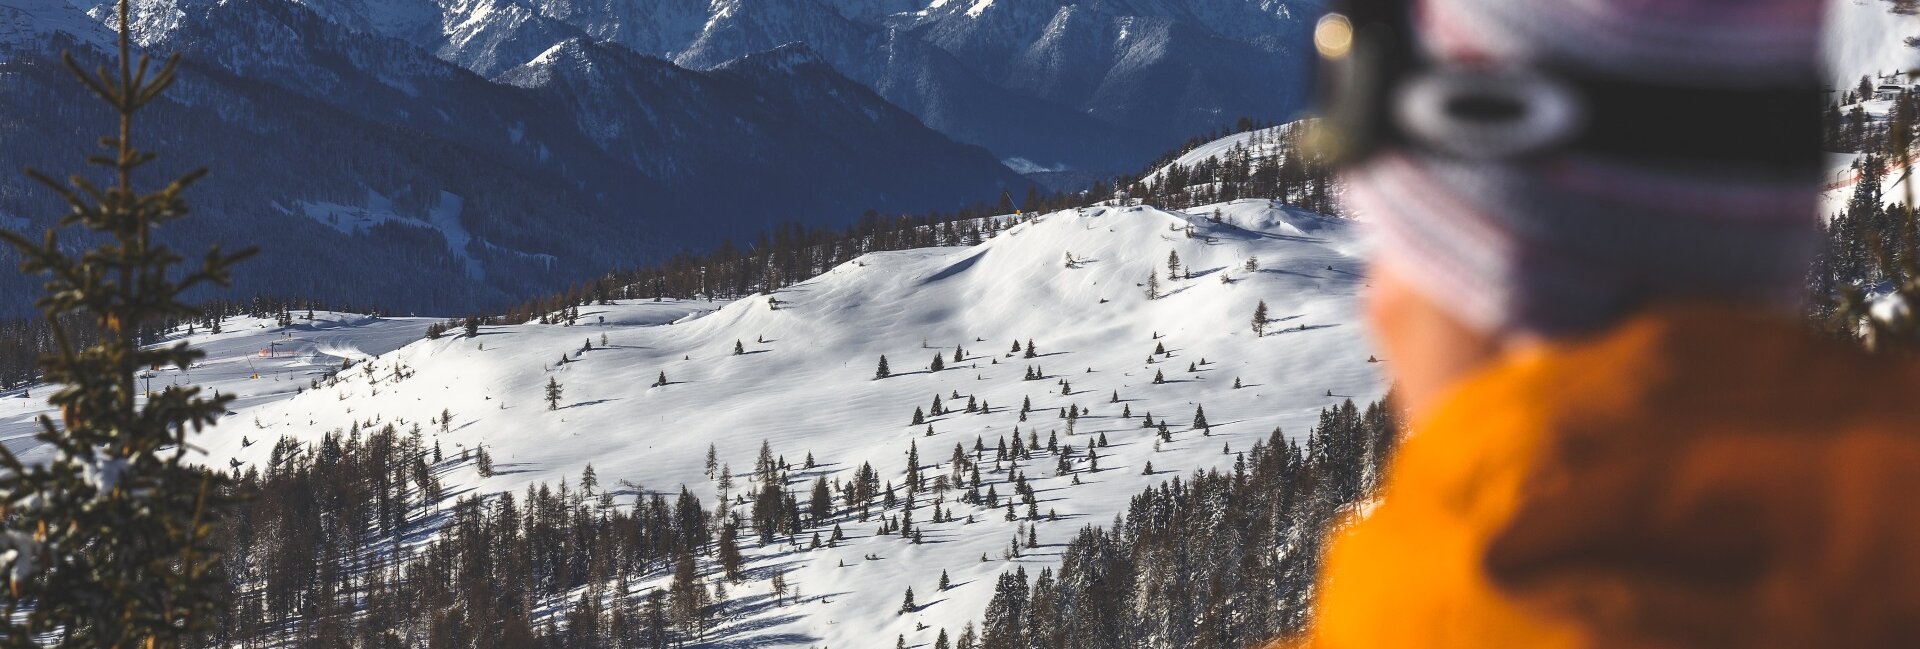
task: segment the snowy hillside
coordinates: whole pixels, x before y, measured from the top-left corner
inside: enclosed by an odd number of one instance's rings
[[[1920,38],[1920,15],[1894,13],[1894,4],[1885,0],[1832,0],[1829,6],[1825,48],[1828,70],[1842,87],[1864,76],[1885,74],[1920,67],[1920,50],[1906,44],[1908,38]]]
[[[576,326],[528,324],[483,327],[477,336],[415,341],[292,396],[262,381],[227,388],[246,399],[271,390],[283,396],[243,408],[200,441],[216,464],[264,465],[278,437],[314,443],[327,431],[396,423],[403,431],[418,423],[450,456],[485,444],[497,473],[483,479],[472,462],[456,462],[443,474],[451,493],[495,493],[574,479],[591,463],[603,484],[628,483],[672,495],[684,484],[709,504],[717,488],[702,466],[710,443],[738,478],[734,493],[745,493],[762,440],[793,466],[791,490],[821,475],[840,481],[869,461],[891,484],[902,485],[909,444],[916,444],[923,470],[945,474],[955,446],[1028,435],[1082,448],[1104,436],[1096,473],[1077,455],[1072,476],[1057,475],[1052,458],[1018,465],[1039,495],[1038,548],[1014,562],[1048,565],[1078,527],[1109,522],[1138,490],[1185,473],[1224,464],[1278,427],[1304,437],[1323,406],[1378,398],[1385,389],[1358,322],[1356,295],[1362,286],[1353,224],[1250,200],[1174,213],[1144,207],[1094,208],[1043,215],[977,245],[871,254],[771,295],[722,304],[676,301],[583,306]],[[877,647],[902,634],[920,644],[979,615],[1007,563],[1001,552],[1026,522],[948,499],[957,522],[918,522],[925,544],[876,534],[879,522],[842,521],[849,540],[834,548],[751,547],[748,582],[731,588],[736,597],[766,597],[768,567],[779,566],[804,597],[798,605],[742,607],[715,629],[725,645]],[[982,466],[983,482],[1011,495],[1011,465]],[[1173,442],[1160,444],[1140,420],[1147,413],[1169,424]],[[1264,300],[1271,320],[1266,337],[1254,337],[1250,318]],[[895,615],[907,587],[921,594],[919,611]],[[1191,279],[1168,280],[1168,253],[1177,253]],[[563,386],[556,411],[543,401],[549,379]],[[1142,286],[1152,273],[1164,295],[1150,301]],[[956,586],[940,593],[933,583],[945,569]],[[1190,427],[1203,404],[1211,431]],[[1071,406],[1086,410],[1072,426],[1061,414]],[[444,408],[453,415],[444,433],[433,421]],[[874,377],[884,353],[892,376]],[[911,426],[916,407],[928,414],[926,424]],[[635,587],[665,586],[664,573]],[[970,400],[991,410],[966,413]],[[1045,378],[1024,380],[1030,365]],[[932,415],[936,396],[948,411]],[[936,355],[946,369],[928,371]]]
[[[1311,120],[1290,122],[1282,125],[1242,132],[1211,141],[1194,148],[1155,170],[1148,178],[1163,176],[1173,166],[1192,167],[1209,159],[1222,160],[1234,151],[1244,149],[1250,158],[1256,160],[1281,155],[1285,150],[1285,143],[1283,138],[1308,124]]]
[[[346,360],[362,360],[384,354],[421,338],[432,320],[424,318],[382,318],[322,311],[311,314],[297,313],[293,327],[279,327],[270,319],[236,318],[225,321],[221,334],[202,331],[185,338],[207,354],[203,360],[185,371],[173,367],[141,373],[143,389],[159,390],[172,385],[197,385],[208,391],[239,396],[233,407],[240,412],[294,396],[311,381],[327,374]],[[0,443],[18,451],[36,446],[37,416],[50,413],[44,385],[0,392]]]

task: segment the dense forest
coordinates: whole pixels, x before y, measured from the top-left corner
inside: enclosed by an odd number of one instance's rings
[[[1118,649],[1122,647],[1236,649],[1302,631],[1308,621],[1324,541],[1354,505],[1368,499],[1380,483],[1404,424],[1389,398],[1360,409],[1350,401],[1324,411],[1303,447],[1274,430],[1270,439],[1237,458],[1231,471],[1200,471],[1187,480],[1174,479],[1135,496],[1126,515],[1109,528],[1086,526],[1070,544],[1059,569],[1043,568],[1036,576],[1019,569],[1002,574],[978,629],[961,629],[953,649]]]
[[[1856,87],[1843,91],[1826,110],[1825,140],[1829,152],[1858,154],[1851,171],[1853,183],[1846,205],[1823,222],[1824,243],[1808,274],[1807,318],[1818,329],[1835,336],[1858,339],[1873,348],[1920,347],[1920,323],[1872,317],[1873,305],[1880,296],[1897,295],[1909,303],[1920,297],[1920,237],[1911,205],[1915,198],[1905,184],[1891,196],[1887,188],[1908,178],[1920,105],[1920,95],[1902,90],[1889,100],[1885,120],[1870,119],[1860,102],[1876,93],[1871,79],[1862,77]]]
[[[743,578],[743,549],[776,545],[802,552],[858,535],[889,534],[913,543],[915,511],[936,521],[999,515],[1023,500],[1033,522],[1052,518],[1036,509],[1019,463],[1098,472],[1095,456],[1065,444],[982,439],[939,462],[912,452],[908,470],[885,474],[864,464],[848,479],[795,476],[812,466],[790,463],[763,443],[754,471],[724,480],[713,506],[684,489],[656,492],[636,483],[601,484],[589,464],[575,483],[529,487],[524,494],[452,496],[438,477],[455,467],[474,466],[485,476],[496,470],[485,447],[449,451],[427,440],[420,422],[391,421],[330,433],[313,445],[279,440],[265,470],[251,469],[231,482],[231,495],[248,503],[221,522],[219,541],[231,606],[200,644],[247,647],[677,647],[702,639],[717,621],[746,607],[775,605],[804,595],[776,579],[776,594],[729,597],[728,587]],[[1140,493],[1112,529],[1086,527],[1070,545],[1058,573],[1048,567],[1030,581],[1023,569],[1006,572],[978,628],[954,629],[953,649],[1089,647],[1239,647],[1303,628],[1325,533],[1376,486],[1402,426],[1388,401],[1361,408],[1350,401],[1324,411],[1303,445],[1278,432],[1236,456],[1232,469],[1201,472]],[[445,412],[427,425],[449,427],[457,415]]]

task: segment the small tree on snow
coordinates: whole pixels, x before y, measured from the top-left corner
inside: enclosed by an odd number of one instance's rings
[[[556,378],[549,376],[549,382],[545,389],[545,399],[549,406],[549,410],[557,410],[559,401],[561,400],[563,392],[562,385],[558,383]]]
[[[938,372],[944,370],[944,360],[942,354],[936,354],[932,360],[929,367],[931,372]]]
[[[1268,319],[1268,309],[1264,301],[1260,301],[1256,307],[1252,317],[1252,328],[1257,337],[1264,336]]]
[[[1208,429],[1210,428],[1204,412],[1204,407],[1197,405],[1192,428],[1197,429]]]
[[[879,361],[875,376],[875,380],[884,379],[890,376],[887,358],[882,354]]]
[[[902,606],[900,610],[900,614],[912,613],[917,609],[912,588],[909,586],[905,592]]]
[[[742,342],[737,339],[734,348],[733,355],[744,355],[745,353],[744,347]]]

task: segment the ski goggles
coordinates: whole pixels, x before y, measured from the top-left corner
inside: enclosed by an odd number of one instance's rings
[[[1331,132],[1318,143],[1340,165],[1358,164],[1387,149],[1408,149],[1474,161],[1511,161],[1574,154],[1634,164],[1710,170],[1750,176],[1804,176],[1818,173],[1821,162],[1821,112],[1828,95],[1813,73],[1803,80],[1752,86],[1653,82],[1533,65],[1469,65],[1435,61],[1420,52],[1413,35],[1409,0],[1351,0],[1318,21],[1313,40],[1320,57],[1317,109]]]

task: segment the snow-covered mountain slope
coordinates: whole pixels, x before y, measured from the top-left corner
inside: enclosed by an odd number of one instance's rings
[[[1862,76],[1887,74],[1920,67],[1920,50],[1908,44],[1907,39],[1920,39],[1920,15],[1895,12],[1896,4],[1887,0],[1830,0],[1824,48],[1829,71],[1841,87],[1849,86]]]
[[[158,390],[171,385],[195,385],[209,391],[239,396],[232,407],[242,413],[295,395],[312,381],[328,374],[346,360],[364,360],[385,354],[420,339],[432,320],[424,318],[379,318],[355,314],[320,311],[310,314],[295,311],[294,326],[280,327],[271,319],[244,317],[224,320],[221,333],[208,333],[204,328],[195,335],[178,335],[165,342],[169,344],[185,339],[206,353],[204,360],[185,370],[170,367],[141,373],[142,388]],[[36,385],[0,393],[0,442],[18,452],[39,446],[32,436],[38,430],[37,417],[52,414],[46,402],[46,387]],[[27,452],[24,457],[35,459],[39,454]]]
[[[12,50],[36,50],[43,44],[57,39],[69,46],[101,45],[111,42],[111,34],[97,21],[64,0],[0,0],[0,61],[5,61]]]
[[[406,430],[419,423],[450,455],[485,444],[499,472],[486,479],[467,463],[444,475],[451,493],[489,494],[575,478],[591,463],[603,485],[628,481],[650,492],[674,493],[684,484],[710,503],[717,486],[704,475],[703,459],[710,443],[744,484],[762,440],[794,467],[794,479],[847,478],[865,462],[899,485],[910,443],[928,472],[945,473],[955,445],[995,444],[1017,433],[1083,448],[1104,435],[1096,473],[1076,459],[1078,484],[1041,459],[1018,466],[1040,494],[1039,512],[1060,517],[1037,523],[1041,547],[1016,562],[1048,565],[1078,527],[1110,521],[1140,489],[1195,470],[1221,466],[1277,428],[1305,436],[1320,409],[1348,398],[1370,401],[1385,390],[1360,324],[1355,297],[1365,283],[1357,261],[1355,224],[1251,200],[1175,213],[1142,207],[1100,207],[1042,215],[973,246],[869,254],[804,283],[735,303],[642,302],[580,307],[579,325],[487,325],[478,336],[422,340],[360,364],[312,390],[241,410],[198,441],[218,466],[264,464],[281,435],[312,443],[328,431],[394,423]],[[805,552],[778,544],[750,549],[752,568],[780,566],[805,597],[801,603],[734,614],[715,633],[741,646],[888,647],[899,633],[919,645],[977,615],[991,595],[994,576],[1011,565],[1000,554],[1022,523],[1005,521],[1002,510],[960,505],[948,494],[957,522],[920,524],[925,544],[875,534],[879,523],[846,523],[847,543]],[[1140,420],[1147,413],[1170,424],[1173,442],[1160,444]],[[1269,306],[1269,333],[1255,338],[1250,318],[1261,300]],[[769,572],[761,570],[733,593],[765,594]],[[1170,251],[1193,271],[1191,279],[1167,280]],[[917,613],[895,615],[907,587],[922,595]],[[1011,465],[982,476],[1005,495]],[[915,408],[931,413],[935,396],[949,411],[912,426]],[[543,403],[549,379],[563,386],[557,411]],[[1150,301],[1141,286],[1151,273],[1166,295]],[[1213,428],[1204,433],[1189,426],[1202,405]],[[932,587],[943,569],[957,586],[943,593]],[[446,433],[430,423],[444,408],[453,414]],[[1085,408],[1070,434],[1063,410]],[[969,399],[990,406],[989,413],[964,412]],[[1031,340],[1036,357],[1008,351]],[[893,375],[874,378],[883,354]],[[266,383],[231,388],[245,398]],[[1023,380],[1030,366],[1045,378]],[[664,584],[661,574],[636,588]],[[946,369],[928,371],[937,354]],[[819,467],[800,469],[809,454]]]
[[[1191,167],[1211,159],[1222,160],[1237,150],[1244,150],[1251,159],[1257,160],[1284,154],[1285,147],[1283,138],[1306,125],[1308,121],[1296,121],[1281,125],[1238,133],[1204,143],[1180,155],[1170,162],[1157,168],[1148,178],[1165,175],[1172,166]]]

